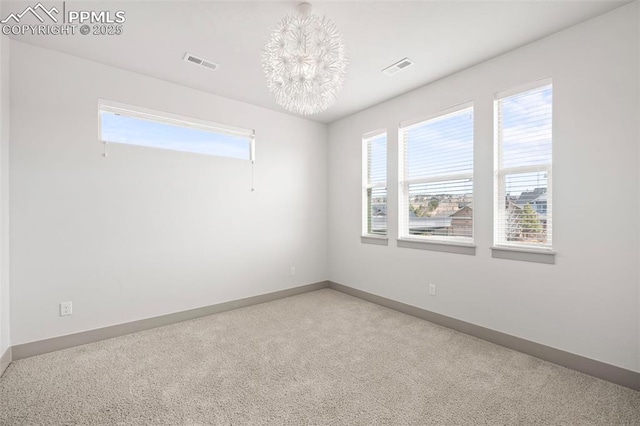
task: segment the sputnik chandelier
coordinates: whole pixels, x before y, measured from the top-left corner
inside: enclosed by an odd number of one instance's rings
[[[310,115],[323,111],[333,104],[344,83],[348,61],[345,46],[341,35],[334,24],[324,16],[320,17],[311,13],[311,4],[302,2],[298,7],[297,13],[285,16],[273,30],[263,50],[262,64],[267,80],[268,87],[278,104],[290,111],[302,115]]]

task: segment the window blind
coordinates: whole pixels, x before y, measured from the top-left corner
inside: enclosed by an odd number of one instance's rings
[[[401,174],[400,179],[401,200],[400,213],[400,237],[407,237],[446,241],[473,242],[473,106],[465,105],[441,113],[435,117],[422,121],[402,124],[399,131],[400,143]]]
[[[99,104],[100,132],[100,140],[106,143],[115,143],[165,149],[254,161],[254,131],[172,114],[101,100]]]
[[[363,179],[364,183],[363,188],[363,235],[387,235],[387,137],[386,132],[363,136],[363,145],[364,157],[363,166],[364,174]]]
[[[552,180],[552,85],[548,79],[531,87],[515,93],[511,92],[496,95],[494,106],[495,110],[495,159],[494,164],[495,194],[494,243],[498,245],[545,248],[550,248],[552,244],[552,202],[551,198]]]

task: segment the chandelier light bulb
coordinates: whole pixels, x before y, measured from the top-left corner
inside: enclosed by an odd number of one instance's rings
[[[290,111],[302,115],[311,115],[325,110],[335,102],[345,80],[348,62],[346,50],[342,37],[334,24],[324,16],[320,17],[313,14],[309,3],[301,3],[296,14],[285,16],[273,30],[263,50],[262,64],[267,80],[268,87],[278,104]]]

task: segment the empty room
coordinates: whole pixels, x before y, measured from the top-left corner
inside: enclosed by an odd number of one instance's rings
[[[0,425],[640,425],[640,1],[480,1],[2,1],[0,8]]]

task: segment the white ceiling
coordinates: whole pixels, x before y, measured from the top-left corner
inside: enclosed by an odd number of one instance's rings
[[[336,103],[327,110],[309,118],[328,123],[588,19],[623,5],[629,1],[561,1],[318,1],[313,3],[315,13],[327,15],[342,32],[350,54],[350,69],[345,86]],[[16,36],[18,40],[67,53],[267,108],[283,111],[273,100],[266,87],[260,63],[261,49],[272,27],[286,14],[293,11],[297,2],[193,1],[99,1],[83,2],[67,1],[67,8],[75,10],[125,10],[127,19],[121,36]],[[181,61],[186,51],[219,64],[219,69],[213,72]],[[381,69],[405,57],[411,58],[416,64],[391,78],[381,73]],[[3,15],[21,11],[30,3],[6,2],[2,5]],[[63,2],[44,2],[46,6],[59,5]]]

